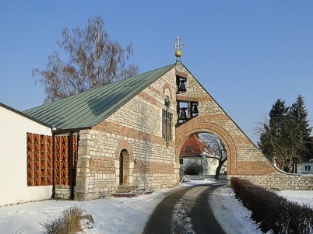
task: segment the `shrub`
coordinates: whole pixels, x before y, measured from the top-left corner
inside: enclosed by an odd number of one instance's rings
[[[201,165],[200,165],[195,162],[191,162],[189,163],[185,166],[184,173],[186,175],[199,175],[201,173],[201,169],[202,169]]]
[[[68,234],[77,232],[81,231],[81,227],[80,222],[83,216],[82,215],[83,211],[81,209],[77,208],[70,208],[70,209],[63,211],[62,216],[55,220],[50,219],[46,222],[42,224],[43,228],[43,233],[48,234]]]
[[[249,181],[233,177],[231,180],[231,184],[237,198],[241,201],[243,205],[251,211],[251,218],[257,222],[263,232],[267,232],[271,230],[275,233],[293,233],[298,234],[313,233],[313,211],[310,207],[291,202],[284,198],[279,196],[275,193],[259,186],[254,185]]]

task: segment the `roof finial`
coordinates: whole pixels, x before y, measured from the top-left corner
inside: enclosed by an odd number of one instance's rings
[[[176,61],[180,61],[180,57],[182,56],[182,51],[179,49],[183,47],[183,44],[181,43],[181,39],[179,35],[178,36],[175,43],[174,47],[176,51],[175,50]]]

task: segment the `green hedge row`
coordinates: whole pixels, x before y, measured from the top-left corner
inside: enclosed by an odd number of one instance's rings
[[[258,223],[260,228],[263,232],[267,232],[271,230],[275,233],[306,234],[313,233],[313,210],[309,207],[305,205],[300,205],[294,202],[289,201],[273,192],[259,186],[257,186],[246,180],[233,177],[231,180],[231,184],[236,196],[242,203],[245,207],[251,211],[251,218]]]

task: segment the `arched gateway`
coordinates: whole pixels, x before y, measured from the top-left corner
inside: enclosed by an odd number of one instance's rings
[[[187,123],[186,124],[185,126],[181,126],[177,128],[176,147],[176,160],[178,160],[180,155],[181,149],[184,144],[190,136],[196,133],[207,132],[214,134],[219,137],[224,144],[225,145],[228,157],[227,169],[228,173],[235,174],[236,174],[236,165],[235,161],[236,157],[236,151],[234,143],[232,139],[227,132],[223,129],[206,121],[205,122],[205,117],[200,117],[197,119],[193,119]]]
[[[223,109],[182,64],[177,63],[176,68],[176,76],[179,77],[177,83],[184,83],[188,85],[188,89],[181,88],[182,92],[180,92],[180,86],[178,86],[178,92],[176,96],[178,113],[178,122],[176,126],[175,153],[175,161],[179,163],[179,156],[182,147],[188,138],[193,134],[203,132],[208,132],[217,135],[222,141],[226,147],[228,157],[227,162],[227,177],[229,181],[231,177],[239,177],[247,179],[254,183],[267,188],[294,189],[312,189],[312,177],[305,177],[298,175],[285,173],[272,165],[268,160]]]

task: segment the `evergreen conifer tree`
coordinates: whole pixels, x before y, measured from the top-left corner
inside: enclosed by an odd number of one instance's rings
[[[276,156],[276,159],[278,155],[277,148],[277,144],[281,144],[285,135],[286,135],[286,125],[285,123],[287,118],[288,108],[285,104],[285,100],[278,99],[274,104],[271,109],[269,115],[270,119],[269,119],[268,123],[264,123],[263,126],[262,132],[260,136],[260,140],[258,143],[259,146],[262,151],[270,160],[274,162]]]
[[[295,125],[297,130],[298,140],[302,142],[303,145],[305,145],[304,149],[300,150],[298,153],[304,161],[309,159],[312,152],[310,152],[311,150],[311,145],[309,141],[309,138],[311,133],[312,127],[309,126],[308,113],[304,103],[303,97],[299,95],[296,100],[292,105],[290,109],[289,114],[290,119],[294,122],[294,126]]]
[[[280,168],[290,173],[296,160],[298,162],[308,159],[309,151],[311,145],[308,140],[311,132],[311,128],[307,119],[308,114],[302,97],[299,95],[296,101],[290,108],[285,105],[285,101],[278,99],[272,107],[269,114],[269,121],[265,122],[262,129],[261,128],[260,140],[258,144],[263,153],[274,163]]]

